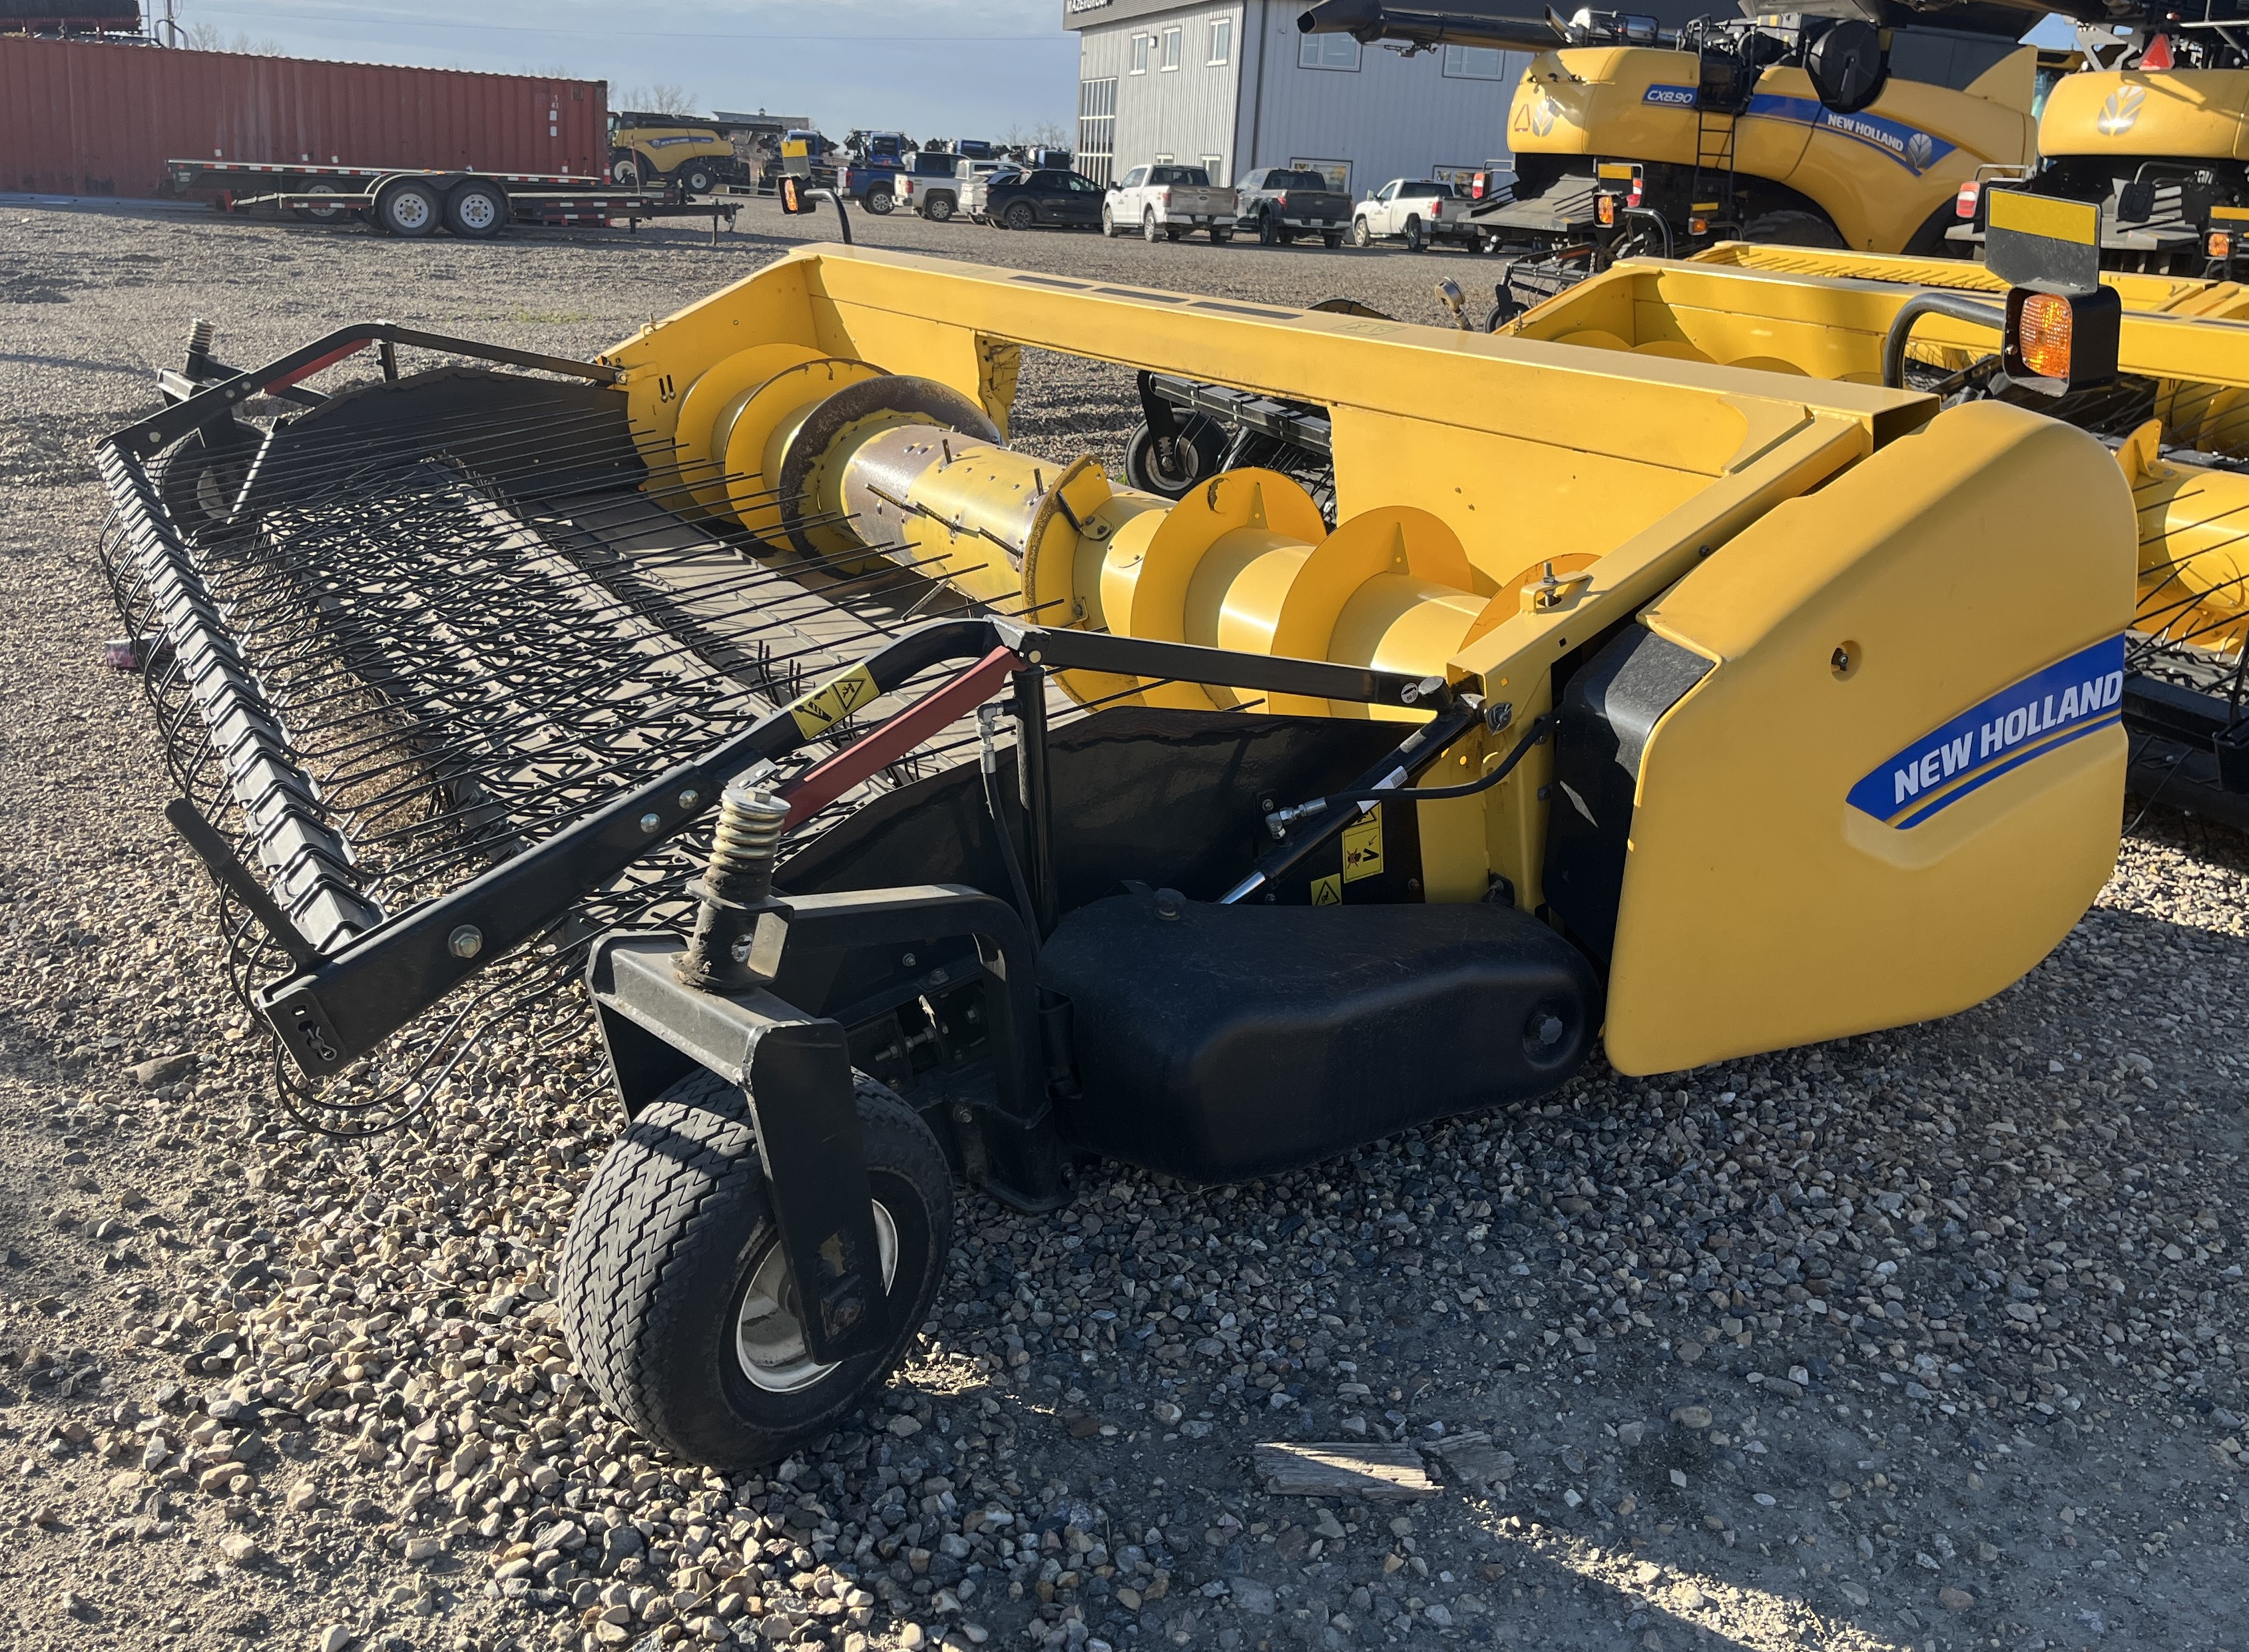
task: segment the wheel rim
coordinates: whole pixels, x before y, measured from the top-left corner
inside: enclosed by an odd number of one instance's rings
[[[497,207],[492,197],[479,190],[471,192],[463,198],[458,206],[458,217],[464,227],[479,231],[491,228],[498,220]]]
[[[312,195],[333,195],[338,192],[333,184],[325,182],[314,182],[306,186],[304,193]],[[327,219],[340,216],[340,208],[316,206],[306,209],[315,218]]]
[[[746,1378],[760,1389],[778,1395],[795,1392],[816,1383],[837,1368],[835,1364],[815,1361],[808,1352],[786,1259],[777,1239],[768,1245],[755,1265],[737,1315],[735,1345],[737,1362]],[[885,1206],[878,1200],[870,1203],[886,1296],[895,1279],[899,1248],[896,1222]]]
[[[393,224],[401,230],[412,230],[424,227],[429,221],[430,212],[428,201],[417,190],[402,190],[391,199],[387,211]]]
[[[1019,203],[1016,207],[1011,208],[1007,215],[1007,221],[1011,228],[1020,230],[1031,227],[1035,216],[1031,210]]]

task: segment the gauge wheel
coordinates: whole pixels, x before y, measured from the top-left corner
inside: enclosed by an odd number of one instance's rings
[[[191,434],[165,456],[157,479],[158,496],[176,526],[191,539],[226,527],[259,443],[256,432],[230,420]]]
[[[1129,440],[1125,456],[1126,477],[1133,487],[1169,498],[1180,498],[1218,470],[1226,446],[1226,432],[1207,418],[1197,416],[1184,421],[1180,436],[1173,442],[1168,463],[1160,456],[1152,434],[1145,423],[1137,426]]]
[[[444,202],[434,188],[418,180],[410,179],[394,182],[386,188],[375,205],[378,226],[391,234],[411,238],[428,236],[444,219]]]
[[[465,238],[488,238],[500,232],[510,216],[507,196],[496,184],[472,179],[457,185],[449,193],[445,204],[445,228],[455,236]]]
[[[746,1098],[739,1087],[700,1069],[642,1110],[604,1158],[581,1196],[564,1246],[560,1296],[563,1328],[586,1379],[602,1404],[643,1436],[684,1459],[726,1471],[769,1465],[831,1428],[889,1375],[923,1323],[944,1273],[953,1219],[951,1180],[943,1151],[919,1117],[895,1093],[863,1075],[855,1078],[858,1129],[870,1183],[889,1314],[882,1347],[830,1365],[808,1353],[799,1304],[782,1253]]]

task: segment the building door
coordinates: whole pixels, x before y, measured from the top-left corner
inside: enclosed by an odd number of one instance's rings
[[[1113,175],[1117,97],[1117,80],[1113,78],[1081,81],[1076,162],[1079,171],[1096,183],[1105,186]]]

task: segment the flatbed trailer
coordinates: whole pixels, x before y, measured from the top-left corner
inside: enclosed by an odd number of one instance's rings
[[[311,223],[337,223],[354,217],[384,233],[417,238],[440,229],[465,238],[485,238],[503,232],[509,223],[547,226],[605,225],[622,218],[635,230],[642,220],[707,216],[715,237],[722,219],[731,230],[739,204],[723,201],[688,201],[616,187],[600,178],[567,175],[487,173],[464,169],[384,169],[272,162],[168,161],[173,182],[182,190],[218,189],[220,209],[244,213],[269,207]]]

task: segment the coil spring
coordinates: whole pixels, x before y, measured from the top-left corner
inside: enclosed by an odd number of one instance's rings
[[[713,892],[731,900],[758,900],[768,894],[778,842],[787,819],[787,805],[771,793],[739,779],[729,784],[723,792],[705,879]]]

